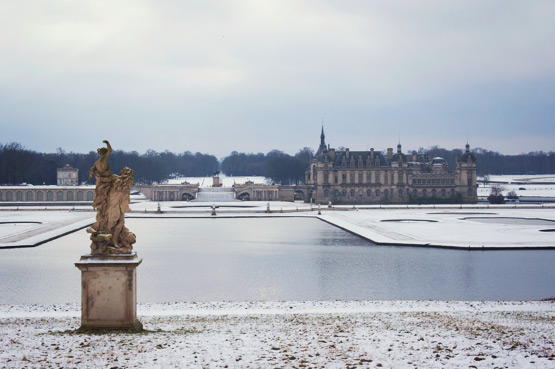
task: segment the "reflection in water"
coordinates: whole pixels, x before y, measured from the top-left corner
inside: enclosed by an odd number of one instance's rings
[[[317,300],[340,299],[350,300],[395,299],[500,300],[538,299],[555,296],[555,251],[476,251],[376,246],[358,237],[315,219],[297,218],[251,218],[247,219],[127,219],[128,227],[136,232],[138,241],[135,249],[144,260],[138,271],[138,298],[140,302],[243,300]],[[80,298],[80,273],[73,265],[88,248],[90,242],[84,230],[32,249],[0,250],[0,304],[78,302]]]

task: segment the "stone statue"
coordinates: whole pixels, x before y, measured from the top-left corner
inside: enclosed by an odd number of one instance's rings
[[[129,254],[132,250],[132,246],[136,241],[136,236],[125,227],[125,212],[129,211],[130,196],[129,196],[131,187],[133,184],[133,170],[126,167],[120,171],[119,175],[113,175],[109,167],[107,160],[112,151],[110,144],[107,140],[103,140],[107,147],[98,149],[97,151],[100,157],[89,171],[89,180],[95,175],[96,181],[95,196],[93,202],[93,207],[97,210],[96,221],[91,227],[88,227],[86,231],[91,234],[91,254]]]

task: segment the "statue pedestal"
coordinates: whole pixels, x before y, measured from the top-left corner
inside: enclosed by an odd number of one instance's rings
[[[81,272],[82,291],[81,296],[82,307],[81,322],[81,329],[142,329],[142,324],[137,320],[136,307],[136,269],[141,262],[136,253],[131,254],[109,255],[83,255],[75,265]]]

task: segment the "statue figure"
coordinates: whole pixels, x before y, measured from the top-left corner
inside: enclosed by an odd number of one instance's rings
[[[89,180],[94,175],[96,178],[95,196],[93,202],[93,207],[97,210],[96,221],[91,227],[88,227],[86,231],[91,234],[91,254],[129,254],[132,250],[132,246],[136,241],[136,236],[125,227],[125,212],[129,211],[130,191],[133,181],[134,172],[129,168],[125,168],[120,171],[119,175],[113,175],[109,167],[107,160],[111,153],[112,149],[108,141],[104,140],[108,148],[99,148],[97,151],[100,157],[89,171]]]

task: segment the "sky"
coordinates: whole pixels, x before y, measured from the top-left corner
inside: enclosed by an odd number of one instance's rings
[[[450,149],[463,148],[465,144],[507,154],[555,149],[555,0],[431,1],[397,0],[379,1],[365,0],[193,1],[145,0],[43,1],[0,1],[0,143],[18,142],[31,151],[54,152],[58,148],[75,152],[90,152],[109,140],[114,148],[142,153],[146,150],[211,153],[222,159],[233,151],[258,153],[277,149],[293,154],[307,145],[316,151],[323,122],[327,142],[333,147],[384,150],[401,142],[404,151],[436,145]]]

